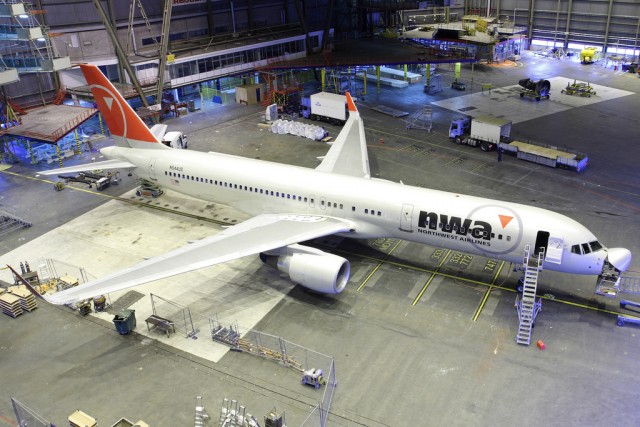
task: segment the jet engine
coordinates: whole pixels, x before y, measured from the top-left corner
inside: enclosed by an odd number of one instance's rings
[[[343,291],[348,281],[350,274],[350,263],[344,258],[315,249],[299,245],[292,245],[277,250],[264,253],[260,253],[260,258],[264,263],[273,267],[279,271],[288,274],[292,281],[314,291],[329,294],[337,294]]]
[[[523,89],[520,94],[520,97],[524,97],[525,95],[533,97],[538,101],[542,98],[549,99],[550,87],[550,81],[542,79],[544,80],[535,81],[529,78],[519,80],[519,84]]]

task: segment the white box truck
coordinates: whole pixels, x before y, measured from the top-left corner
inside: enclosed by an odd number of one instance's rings
[[[451,122],[449,134],[449,137],[457,143],[480,147],[482,151],[490,151],[495,149],[500,142],[509,142],[510,136],[512,121],[491,116],[479,116],[471,118],[466,117],[455,119]]]
[[[312,95],[308,98],[302,98],[302,113],[303,117],[313,120],[319,120],[342,126],[345,123],[348,116],[346,101],[346,96],[325,92],[321,92]]]

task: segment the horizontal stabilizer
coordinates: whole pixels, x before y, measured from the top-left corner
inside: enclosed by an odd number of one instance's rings
[[[130,162],[119,160],[106,160],[108,161],[103,161],[78,165],[75,166],[65,167],[37,172],[38,175],[43,175],[48,176],[69,173],[98,170],[101,169],[118,169],[135,168],[136,166]]]

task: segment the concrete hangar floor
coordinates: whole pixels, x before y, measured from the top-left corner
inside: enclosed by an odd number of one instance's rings
[[[353,275],[344,294],[327,298],[297,287],[252,257],[135,289],[141,293],[154,293],[206,315],[215,314],[336,358],[337,383],[328,425],[353,426],[498,425],[540,425],[634,425],[640,391],[630,378],[637,370],[640,345],[637,326],[617,327],[614,312],[635,313],[618,307],[618,300],[594,296],[595,278],[542,272],[538,290],[545,298],[532,337],[545,342],[546,350],[516,345],[517,322],[514,290],[518,276],[511,266],[454,253],[442,257],[440,249],[395,241],[359,241],[326,239],[313,244],[350,259]],[[637,172],[640,92],[639,77],[598,66],[526,56],[515,68],[476,66],[470,89],[471,68],[463,68],[466,93],[446,88],[438,96],[425,96],[420,83],[405,89],[382,88],[378,95],[373,84],[359,107],[365,121],[372,172],[376,177],[444,190],[531,204],[564,213],[586,225],[605,245],[628,247],[635,256],[629,274],[639,276],[640,176]],[[107,425],[121,417],[141,419],[154,426],[191,426],[195,396],[201,396],[214,424],[223,398],[236,399],[259,419],[273,408],[286,413],[287,425],[299,426],[320,398],[320,392],[300,384],[300,375],[269,360],[216,348],[203,328],[197,340],[148,333],[143,321],[148,294],[134,304],[139,324],[131,336],[118,336],[108,316],[82,316],[68,309],[44,305],[15,319],[0,315],[0,427],[15,419],[9,398],[14,395],[44,417],[59,424],[78,407]],[[43,166],[24,163],[0,172],[0,205],[14,208],[35,225],[8,235],[0,243],[1,265],[47,257],[83,266],[95,277],[221,229],[215,221],[234,223],[245,217],[224,206],[208,204],[169,193],[157,199],[140,199],[133,194],[134,180],[125,176],[120,186],[97,192],[81,188],[53,192],[50,183],[34,177],[34,171]],[[491,153],[447,141],[448,123],[461,112],[434,105],[434,132],[406,130],[404,122],[370,109],[380,104],[411,113],[429,102],[446,104],[456,99],[455,108],[491,113],[514,101],[514,136],[576,149],[589,154],[590,164],[582,173],[550,168]],[[217,151],[312,167],[329,147],[290,136],[273,135],[258,127],[261,108],[232,105],[199,111],[169,122],[170,127],[188,133],[190,150]],[[503,94],[522,77],[551,78],[561,76],[615,89],[618,95],[567,108],[568,97],[552,86],[551,99],[537,102]],[[480,93],[480,83],[492,83],[492,93]],[[453,79],[451,71],[443,70],[445,84]],[[326,126],[334,136],[340,129]]]

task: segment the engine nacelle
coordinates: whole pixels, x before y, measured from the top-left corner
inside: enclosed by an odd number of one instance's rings
[[[260,259],[265,263],[290,276],[291,280],[307,288],[320,293],[335,294],[341,293],[344,289],[348,281],[350,274],[350,263],[345,259],[341,257],[323,252],[318,250],[317,253],[303,253],[297,252],[287,253],[280,255],[272,255],[264,253],[260,253]]]

